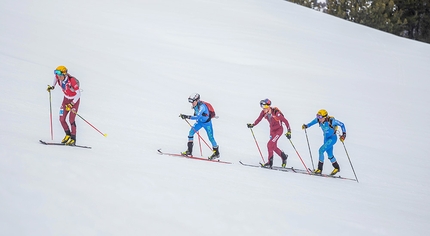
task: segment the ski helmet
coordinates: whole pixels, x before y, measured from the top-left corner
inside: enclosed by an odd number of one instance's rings
[[[328,112],[326,110],[322,109],[317,112],[317,117],[320,118],[327,117],[328,116]]]
[[[66,74],[68,70],[67,69],[65,66],[61,65],[57,67],[54,71],[54,73],[58,75],[65,74]]]
[[[191,103],[195,102],[193,101],[199,101],[200,99],[200,95],[198,93],[194,93],[192,94],[188,97],[188,101]]]
[[[265,107],[271,106],[271,101],[270,100],[266,98],[267,99],[264,99],[260,101],[260,106],[263,108],[267,108]]]

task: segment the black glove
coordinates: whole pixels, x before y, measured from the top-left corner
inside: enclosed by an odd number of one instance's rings
[[[49,92],[54,89],[54,87],[50,85],[48,85],[47,90]]]
[[[255,126],[253,124],[249,123],[247,125],[248,128],[253,128]]]
[[[291,139],[291,131],[289,128],[286,134],[285,134],[288,139]]]
[[[303,130],[308,128],[307,125],[303,124],[302,127]]]
[[[180,114],[179,117],[183,119],[189,119],[192,117],[190,115]]]

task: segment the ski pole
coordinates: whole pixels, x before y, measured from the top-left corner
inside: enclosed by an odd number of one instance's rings
[[[303,165],[308,173],[309,174],[310,174],[309,169],[308,169],[300,155],[292,142],[290,138],[289,140],[290,142],[297,154]]]
[[[265,161],[261,152],[260,148],[256,139],[252,128],[250,128],[251,132],[257,147],[261,157],[263,161],[264,164],[265,162]]]
[[[308,147],[310,155],[311,163],[312,163],[312,167],[315,171],[314,163],[313,160],[310,146],[307,133],[306,129],[304,129],[306,137]]]
[[[341,141],[345,150],[347,156],[349,161],[354,174],[357,182],[359,182],[353,166],[348,153],[346,147],[344,143],[344,141]]]
[[[83,120],[93,128],[105,137],[107,137],[107,134],[105,133],[103,133],[90,123],[80,115],[73,109],[72,108],[72,112],[82,119]]]
[[[49,89],[49,97],[50,113],[50,128],[51,136],[51,140],[53,140],[53,132],[52,117],[52,106],[51,99],[52,101],[51,96],[51,92]]]
[[[199,137],[198,141],[199,141],[200,155],[203,156],[202,149],[202,147],[200,137],[199,132],[197,132]]]
[[[202,141],[203,139],[203,141],[210,150],[213,151],[211,147],[210,148],[210,144],[209,146],[208,144],[201,136],[194,128],[188,121],[189,120],[184,119],[188,124],[194,131],[198,136]]]

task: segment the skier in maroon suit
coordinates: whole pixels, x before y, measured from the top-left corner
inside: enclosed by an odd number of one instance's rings
[[[271,106],[271,102],[268,98],[260,101],[260,105],[263,110],[261,112],[258,118],[251,124],[247,124],[248,128],[252,128],[258,124],[264,117],[269,122],[270,130],[270,137],[269,141],[267,145],[268,151],[268,162],[262,166],[270,168],[273,166],[273,152],[279,155],[282,159],[282,167],[286,167],[286,163],[288,155],[286,154],[277,147],[277,143],[283,132],[283,128],[282,123],[286,125],[288,132],[285,134],[289,140],[291,137],[291,131],[289,123],[280,110],[276,107],[272,108]]]
[[[58,66],[54,71],[55,77],[52,85],[48,85],[47,91],[49,92],[54,89],[56,85],[60,86],[64,94],[63,101],[60,110],[60,122],[66,134],[62,141],[66,145],[76,145],[76,127],[75,118],[79,107],[81,92],[80,94],[79,84],[78,80],[74,77],[67,73],[67,68],[64,66]],[[66,120],[66,118],[69,114],[69,118],[70,128]]]

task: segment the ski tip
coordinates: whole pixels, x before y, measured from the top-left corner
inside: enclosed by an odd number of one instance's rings
[[[48,145],[49,144],[45,141],[41,140],[38,141],[42,144]]]

